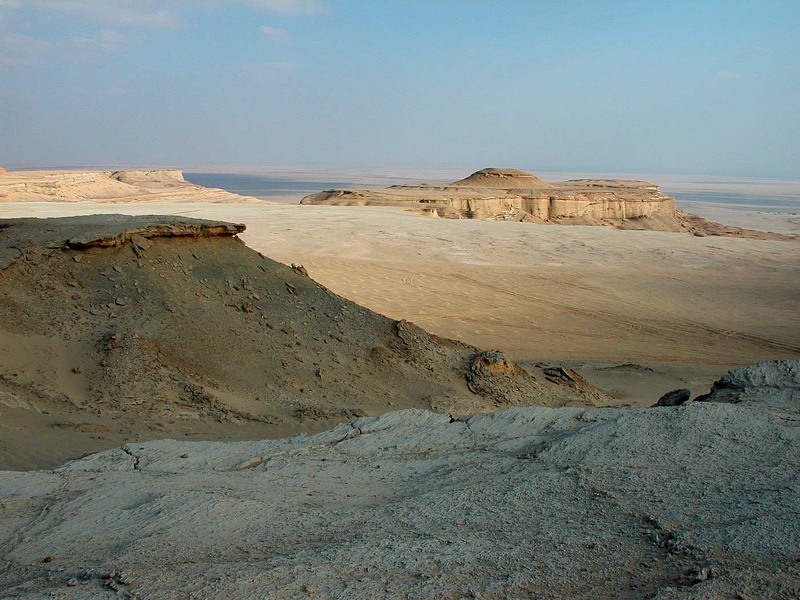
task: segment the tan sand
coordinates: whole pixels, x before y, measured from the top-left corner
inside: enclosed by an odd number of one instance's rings
[[[183,202],[190,201],[215,202],[264,202],[255,198],[234,194],[221,189],[204,187],[189,183],[184,179],[181,171],[176,169],[150,169],[152,170],[96,171],[7,171],[0,173],[0,202],[34,202],[38,201],[75,202],[90,200],[101,202],[134,202],[167,201]]]
[[[460,340],[482,348],[497,348],[518,359],[565,362],[591,382],[606,389],[616,404],[646,406],[671,389],[688,388],[698,395],[729,368],[767,358],[790,358],[800,356],[800,244],[787,242],[692,236],[662,232],[616,231],[600,227],[548,226],[525,223],[462,221],[424,218],[392,207],[329,207],[230,202],[47,202],[0,202],[0,218],[108,213],[173,214],[246,223],[249,229],[241,236],[250,247],[286,264],[303,264],[313,278],[333,291],[394,319],[407,319],[436,334]],[[67,446],[80,437],[86,452],[130,439],[161,437],[169,432],[137,427],[135,420],[109,432],[90,430],[109,425],[102,419],[66,413],[25,421],[26,409],[7,407],[5,435],[23,440],[39,423],[65,422],[66,426],[51,428],[56,447]],[[190,424],[174,431],[179,436],[200,434],[210,439],[254,437],[258,433],[243,424],[232,428],[222,424],[199,428]],[[47,370],[54,351],[27,338],[32,370]],[[761,213],[761,224],[795,235],[800,229],[787,215]],[[15,355],[19,342],[10,338],[3,341],[6,360]],[[304,426],[316,431],[327,422],[310,421]],[[270,435],[292,432],[279,424]]]
[[[393,318],[405,318],[432,332],[483,347],[498,348],[517,358],[588,359],[736,365],[768,358],[791,358],[800,353],[800,244],[789,242],[689,236],[662,232],[618,231],[598,227],[546,226],[524,223],[461,221],[422,218],[391,207],[345,207],[238,204],[225,205],[152,203],[123,206],[131,214],[164,213],[245,222],[249,230],[242,236],[248,245],[286,264],[303,263],[313,277],[337,293]],[[57,216],[120,211],[120,205],[38,203],[0,204],[0,216]]]
[[[425,408],[457,416],[515,405],[585,406],[607,397],[567,371],[533,366],[523,369],[496,352],[487,353],[459,342],[433,337],[411,323],[393,321],[335,295],[309,278],[302,267],[289,268],[248,248],[235,237],[245,226],[169,216],[91,215],[82,218],[0,220],[0,425],[7,433],[0,441],[0,469],[52,466],[98,447],[97,439],[112,447],[122,440],[196,434],[198,438],[240,435],[238,424],[259,425],[240,428],[249,436],[262,437],[319,430],[326,424],[400,408]],[[55,453],[49,441],[64,444]]]

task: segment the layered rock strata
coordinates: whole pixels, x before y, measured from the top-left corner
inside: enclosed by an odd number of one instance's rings
[[[58,201],[69,202],[86,200],[116,202],[171,201],[237,202],[247,201],[260,202],[257,198],[241,196],[216,188],[207,188],[193,184],[185,180],[181,171],[172,169],[154,170],[92,171],[21,171],[5,172],[0,180],[0,202]]]
[[[661,193],[656,185],[644,181],[593,179],[574,180],[558,183],[548,183],[522,170],[489,168],[479,171],[464,179],[445,185],[402,185],[380,190],[330,190],[305,197],[301,204],[366,205],[397,205],[415,208],[430,215],[448,218],[465,218],[583,224],[638,225],[642,228],[670,230],[680,230],[680,225],[676,218],[675,199],[671,196]]]

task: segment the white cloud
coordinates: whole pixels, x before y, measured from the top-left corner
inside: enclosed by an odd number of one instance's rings
[[[288,31],[284,29],[267,26],[268,25],[264,25],[259,28],[261,34],[271,41],[279,43],[287,43],[291,41],[291,37]]]
[[[106,0],[31,0],[25,5],[32,6],[53,13],[71,14],[88,21],[120,25],[146,27],[158,29],[165,29],[181,27],[183,23],[179,17],[165,8],[152,8],[148,7],[149,2],[129,0],[118,0],[113,2]],[[10,7],[20,7],[21,5],[12,3],[6,4]]]
[[[321,0],[234,0],[258,9],[288,15],[297,15],[312,14],[320,12],[323,8],[323,4]]]
[[[24,34],[9,32],[0,32],[0,66],[7,68],[15,68],[54,64],[60,61],[69,61],[96,57],[102,52],[115,51],[129,40],[126,35],[110,29],[105,29],[90,37],[74,37],[61,40],[45,40]]]

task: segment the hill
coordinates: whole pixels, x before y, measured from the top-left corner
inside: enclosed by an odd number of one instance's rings
[[[594,392],[576,376],[537,368],[522,369],[499,354],[431,335],[408,322],[391,320],[331,293],[308,277],[303,266],[287,267],[249,249],[236,236],[245,226],[177,217],[97,215],[56,219],[0,220],[0,403],[8,409],[3,419],[12,430],[4,439],[0,468],[51,464],[126,440],[189,434],[207,438],[272,436],[320,429],[353,416],[379,414],[393,408],[426,408],[454,414],[474,413],[521,403],[556,405],[587,402]],[[53,439],[53,445],[30,446],[25,440],[44,431]]]

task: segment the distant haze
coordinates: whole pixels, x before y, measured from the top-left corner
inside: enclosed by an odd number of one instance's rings
[[[446,0],[365,2],[326,0],[204,0],[195,2],[147,0],[0,0],[0,166],[132,165],[161,166],[214,165],[399,166],[423,168],[514,167],[528,170],[698,174],[790,178],[800,177],[800,1],[782,1],[503,1]]]

